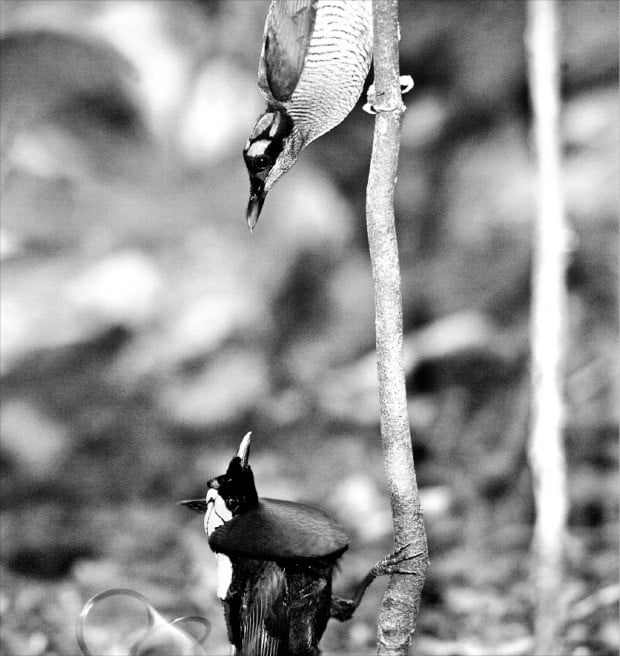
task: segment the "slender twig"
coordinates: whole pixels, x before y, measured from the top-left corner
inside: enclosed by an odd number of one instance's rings
[[[408,417],[403,359],[402,309],[401,283],[395,227],[393,202],[396,179],[402,114],[404,110],[399,83],[397,0],[373,0],[375,95],[374,107],[377,112],[367,194],[367,225],[374,284],[376,335],[382,440],[388,489],[391,501],[395,547],[410,545],[412,552],[421,552],[424,556],[411,562],[413,575],[396,574],[391,576],[383,601],[379,620],[378,655],[403,655],[408,653],[408,644],[416,624],[427,564],[427,545],[415,474]]]
[[[556,0],[530,0],[528,4],[528,29],[527,38],[530,90],[534,113],[535,148],[538,168],[537,191],[537,217],[533,234],[532,307],[531,325],[532,379],[532,423],[529,450],[529,458],[533,479],[536,513],[533,542],[533,577],[536,589],[535,636],[535,655],[564,654],[559,636],[566,617],[563,590],[563,560],[568,507],[566,484],[566,469],[563,436],[564,421],[563,374],[566,316],[566,274],[569,234],[563,205],[561,179],[561,150],[559,132],[560,103]]]

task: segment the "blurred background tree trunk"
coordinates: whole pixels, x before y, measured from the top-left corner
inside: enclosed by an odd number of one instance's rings
[[[527,37],[530,91],[534,112],[535,150],[538,170],[537,185],[537,215],[535,221],[532,285],[531,346],[532,422],[529,455],[533,478],[536,512],[533,543],[533,573],[536,589],[535,654],[564,654],[560,634],[565,617],[564,562],[568,506],[566,479],[566,462],[563,439],[565,418],[564,397],[564,353],[566,341],[566,275],[570,233],[566,223],[561,182],[561,148],[559,132],[560,97],[559,63],[557,44],[558,26],[556,0],[530,0],[528,7],[528,28]]]
[[[421,557],[412,561],[412,576],[392,575],[384,597],[379,621],[378,654],[407,654],[409,641],[416,624],[427,563],[426,535],[421,512],[412,451],[405,384],[403,342],[401,280],[394,217],[394,191],[396,180],[401,129],[401,118],[404,110],[399,87],[398,0],[373,0],[375,90],[377,111],[367,196],[367,224],[374,285],[376,338],[380,405],[380,421],[388,490],[390,494],[395,547],[410,545],[411,553],[422,553]]]

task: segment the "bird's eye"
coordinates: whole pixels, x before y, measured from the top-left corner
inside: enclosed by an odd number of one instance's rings
[[[228,497],[225,501],[227,508],[232,512],[233,512],[237,509],[239,504],[237,499],[232,497]]]
[[[261,171],[266,169],[272,166],[272,162],[271,158],[267,155],[259,155],[254,158],[253,163],[255,169]]]

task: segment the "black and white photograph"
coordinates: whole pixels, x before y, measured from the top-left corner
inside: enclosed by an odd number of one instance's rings
[[[618,0],[0,0],[0,655],[17,656],[620,656],[619,298],[620,134]]]

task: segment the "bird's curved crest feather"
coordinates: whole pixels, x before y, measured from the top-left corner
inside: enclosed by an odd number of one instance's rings
[[[318,0],[272,0],[265,28],[263,60],[266,82],[273,97],[280,102],[288,100],[296,88],[303,69],[308,47],[314,28]]]

